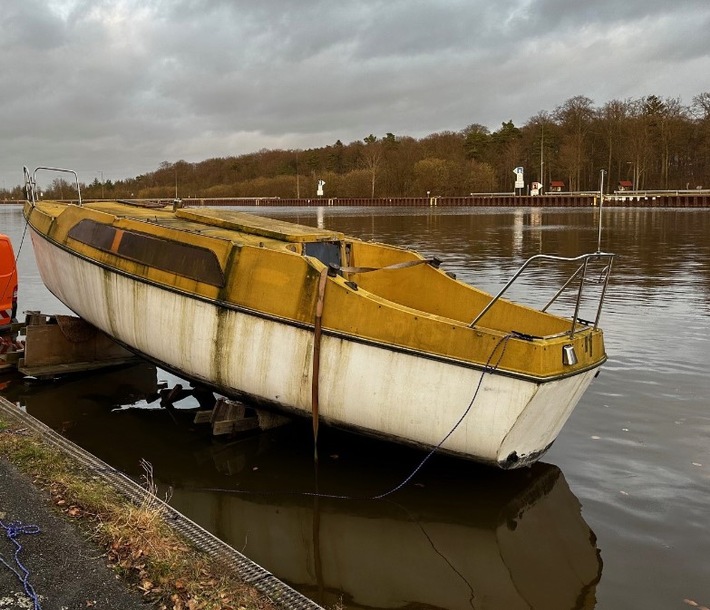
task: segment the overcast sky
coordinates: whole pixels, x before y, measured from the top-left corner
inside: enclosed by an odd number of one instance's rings
[[[0,178],[8,189],[22,181],[22,166],[55,165],[78,170],[81,181],[124,178],[155,170],[162,161],[199,161],[211,157],[237,155],[265,148],[307,148],[389,133],[418,137],[479,122],[494,130],[510,118],[519,126],[541,110],[551,111],[570,97],[584,94],[600,106],[612,99],[636,98],[651,94],[691,103],[694,96],[710,89],[710,0],[224,0],[2,0],[0,18]]]

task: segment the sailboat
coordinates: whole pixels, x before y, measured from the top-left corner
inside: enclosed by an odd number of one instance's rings
[[[399,247],[364,241],[341,233],[225,209],[186,208],[180,202],[82,201],[78,179],[74,171],[44,167],[25,173],[27,199],[24,208],[41,277],[49,290],[76,314],[156,365],[226,396],[247,401],[261,407],[312,417],[316,433],[320,422],[509,469],[529,465],[545,453],[607,358],[599,320],[614,255],[598,251],[573,257],[538,255],[528,260],[499,294],[493,295],[458,280],[439,266],[439,261]],[[573,265],[574,270],[544,308],[535,308],[504,298],[508,287],[526,270],[540,263]],[[39,200],[36,177],[38,170],[69,172],[75,176],[78,199],[72,202]],[[592,321],[579,317],[591,280],[596,279]],[[570,315],[552,314],[548,306],[573,290]]]

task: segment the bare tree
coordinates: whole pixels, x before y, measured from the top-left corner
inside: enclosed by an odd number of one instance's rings
[[[599,112],[597,117],[598,131],[606,149],[606,168],[609,173],[610,187],[614,180],[619,181],[625,176],[627,169],[625,160],[621,158],[623,142],[623,125],[628,118],[629,112],[628,103],[618,100],[612,100],[604,105]]]
[[[365,146],[363,153],[363,164],[370,174],[371,180],[371,197],[374,198],[376,181],[378,171],[383,158],[382,142],[377,141],[377,137],[371,134],[368,137],[364,138]]]
[[[555,109],[554,115],[563,130],[563,144],[565,152],[565,164],[569,172],[570,190],[578,190],[588,186],[582,183],[583,171],[589,158],[587,151],[587,138],[596,114],[592,100],[584,96],[576,96],[569,99],[563,104]]]

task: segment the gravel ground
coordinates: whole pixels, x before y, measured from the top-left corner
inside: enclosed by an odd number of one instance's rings
[[[25,593],[23,584],[5,563],[17,569],[14,558],[16,549],[5,528],[0,527],[0,610],[33,610],[38,607],[44,610],[106,609],[119,610],[147,609],[138,593],[130,590],[114,574],[105,562],[100,549],[87,540],[77,524],[55,511],[48,497],[35,487],[30,480],[6,461],[0,457],[0,519],[5,526],[18,521],[25,526],[38,526],[39,534],[19,534],[15,539],[23,546],[18,557],[29,572],[29,582],[37,594],[39,606]]]

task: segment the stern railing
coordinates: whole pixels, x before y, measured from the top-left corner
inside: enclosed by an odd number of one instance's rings
[[[615,254],[601,252],[603,207],[605,201],[604,190],[604,178],[607,172],[603,168],[600,172],[599,207],[597,246],[597,251],[573,257],[565,257],[553,255],[541,254],[535,255],[529,258],[490,302],[482,310],[468,326],[472,328],[487,314],[529,266],[538,261],[552,261],[558,263],[582,262],[580,266],[569,277],[551,299],[540,311],[545,312],[574,281],[577,277],[581,275],[579,282],[569,334],[570,338],[574,336],[578,322],[583,322],[587,326],[590,322],[580,319],[579,314],[583,298],[583,289],[586,283],[596,281],[587,277],[590,263],[600,261],[606,264],[599,273],[597,283],[602,282],[601,291],[598,298],[597,309],[593,325],[595,331],[598,327]]]
[[[545,306],[540,310],[545,312],[565,291],[579,277],[577,292],[574,304],[574,312],[571,320],[570,337],[574,336],[578,322],[589,323],[579,317],[580,308],[583,300],[583,289],[586,283],[592,282],[601,283],[601,292],[598,298],[597,308],[593,326],[597,330],[615,255],[599,251],[573,257],[539,254],[529,258],[525,262],[505,285],[469,324],[470,329],[475,327],[480,321],[495,305],[511,287],[527,268],[540,261],[552,261],[558,263],[582,262],[569,277]],[[604,266],[596,279],[588,278],[590,263],[600,261]]]
[[[25,165],[23,168],[26,200],[34,206],[38,200],[37,181],[36,176],[39,171],[47,171],[65,173],[69,173],[74,176],[78,199],[78,205],[82,206],[81,191],[77,173],[73,170],[54,167],[37,167],[31,175],[27,167]]]

